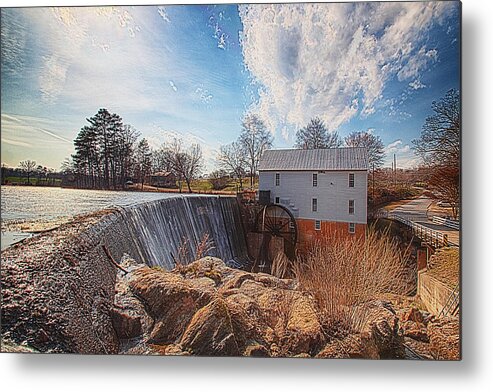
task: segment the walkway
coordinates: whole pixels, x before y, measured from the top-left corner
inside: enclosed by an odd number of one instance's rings
[[[432,223],[432,216],[428,217],[427,211],[432,201],[432,200],[424,195],[405,204],[399,206],[393,209],[389,212],[389,216],[412,227],[415,232],[421,237],[425,236],[428,238],[429,235],[442,239],[443,235],[447,235],[449,244],[459,246],[459,230],[447,226],[443,224]]]

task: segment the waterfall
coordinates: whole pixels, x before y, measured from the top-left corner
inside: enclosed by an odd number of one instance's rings
[[[145,263],[152,266],[160,266],[166,269],[170,269],[174,267],[176,260],[184,258],[179,256],[186,253],[188,261],[195,260],[197,246],[204,237],[208,235],[210,247],[205,255],[218,257],[231,266],[239,267],[248,263],[247,247],[238,202],[234,197],[204,196],[178,196],[134,205],[122,209],[123,220],[127,228],[126,232],[132,237],[124,240],[134,242],[129,246],[134,249]]]

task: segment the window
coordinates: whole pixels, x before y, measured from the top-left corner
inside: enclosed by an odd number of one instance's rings
[[[348,186],[351,188],[355,188],[354,187],[355,182],[354,173],[349,173],[349,182]]]
[[[275,176],[275,185],[278,186],[280,185],[280,173],[276,173]]]
[[[275,204],[279,204],[280,202],[280,198],[279,197],[275,197]]]
[[[354,200],[349,200],[349,214],[353,215],[354,214],[355,208]]]
[[[317,210],[318,204],[317,206],[318,202],[316,198],[313,198],[312,201],[312,212],[316,212]]]
[[[320,231],[321,229],[321,221],[319,220],[315,220],[315,229],[316,231]]]
[[[314,173],[312,175],[312,185],[313,187],[317,187],[318,185],[318,174]]]
[[[355,232],[355,223],[349,223],[349,233],[354,234]]]

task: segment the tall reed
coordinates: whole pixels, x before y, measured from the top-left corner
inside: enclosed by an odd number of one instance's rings
[[[366,315],[365,304],[372,300],[377,299],[388,293],[405,294],[407,273],[405,260],[396,242],[386,233],[380,234],[370,227],[365,237],[345,237],[336,235],[328,236],[316,243],[306,255],[298,259],[294,266],[294,274],[300,285],[301,289],[312,295],[318,308],[321,323],[329,333],[334,334],[360,330],[365,320]]]

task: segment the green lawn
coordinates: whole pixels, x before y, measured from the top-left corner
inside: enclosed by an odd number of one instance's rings
[[[43,179],[37,180],[39,179],[35,177],[31,177],[29,181],[30,185],[49,186],[61,186],[61,179]],[[5,182],[3,183],[10,184],[14,184],[27,185],[28,181],[27,182],[27,177],[17,177],[11,176],[13,177],[5,177]]]

